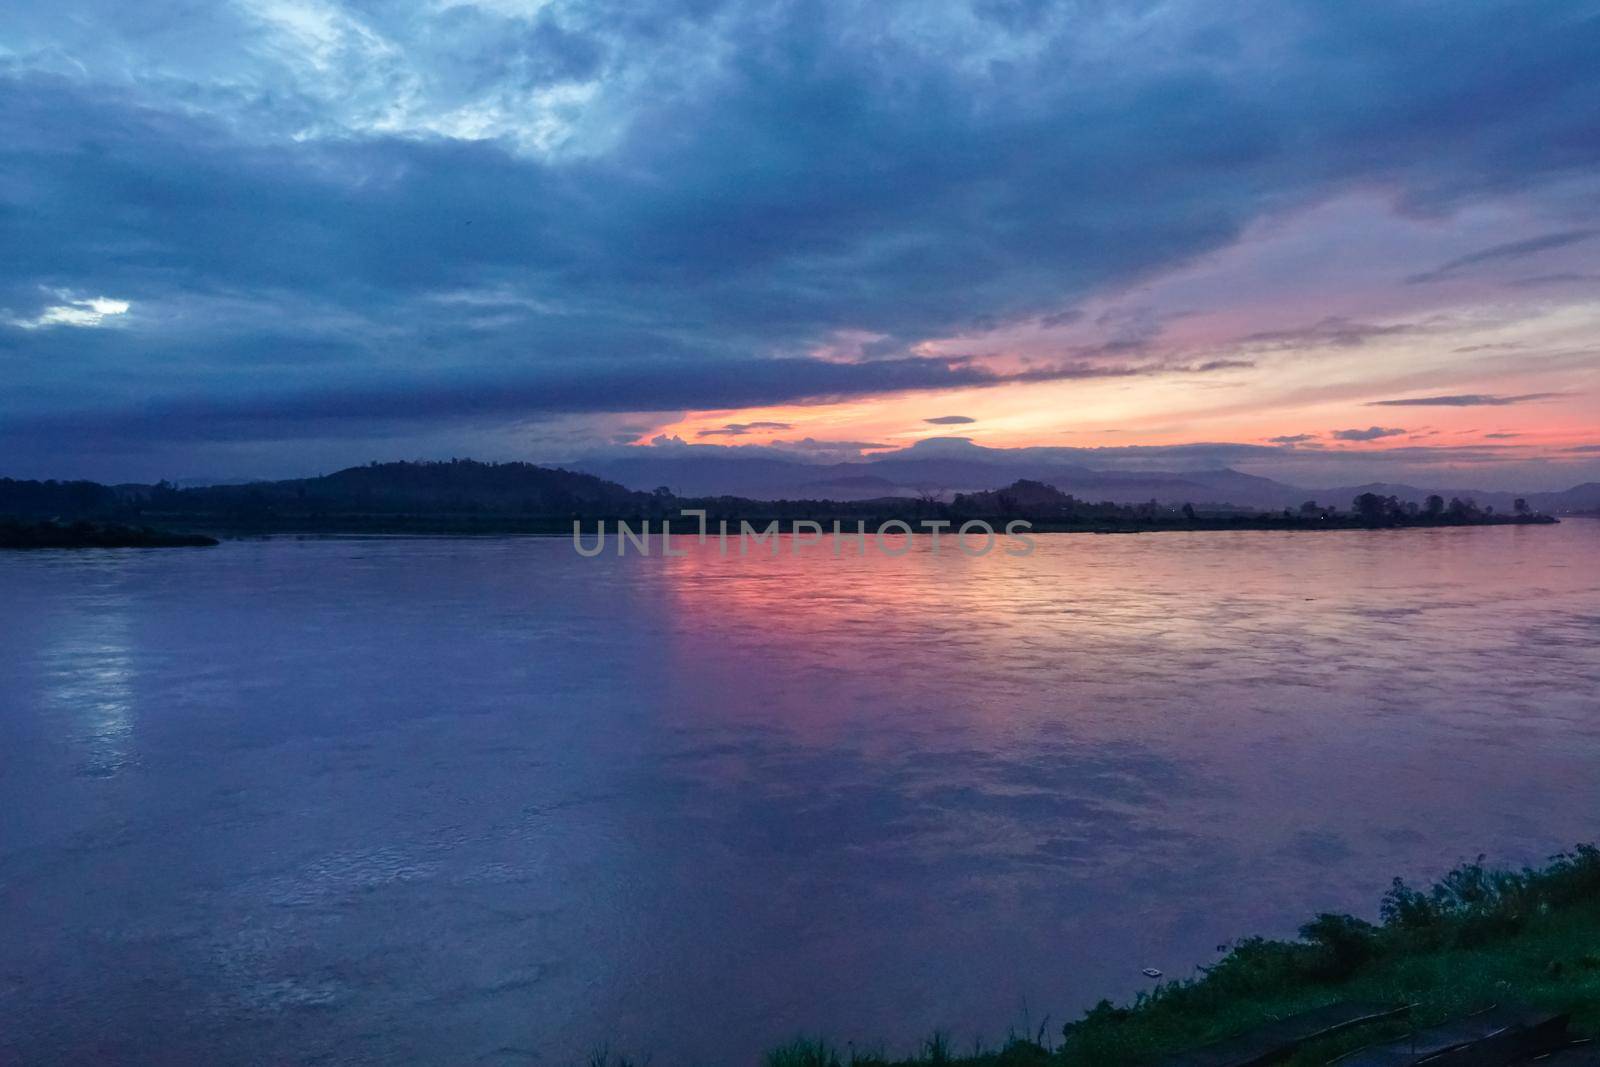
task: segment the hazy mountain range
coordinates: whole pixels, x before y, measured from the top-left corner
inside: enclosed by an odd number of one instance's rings
[[[1049,457],[1048,449],[1017,451],[974,447],[949,455],[925,455],[909,450],[857,461],[820,464],[766,456],[733,456],[687,451],[677,453],[638,449],[638,454],[584,459],[567,465],[643,492],[663,486],[680,496],[738,496],[756,500],[797,499],[861,500],[885,497],[931,495],[947,500],[953,493],[991,490],[1024,479],[1040,481],[1085,500],[1136,503],[1153,500],[1171,504],[1220,505],[1261,509],[1293,508],[1308,500],[1344,508],[1364,491],[1421,503],[1429,494],[1473,499],[1481,505],[1506,510],[1519,495],[1536,509],[1555,514],[1600,509],[1600,483],[1588,482],[1562,491],[1514,493],[1457,486],[1378,483],[1309,489],[1223,467],[1197,470],[1099,470]]]
[[[859,462],[812,464],[768,457],[705,455],[641,455],[592,461],[577,471],[520,463],[487,464],[464,460],[429,463],[375,463],[313,478],[202,487],[0,480],[0,514],[116,518],[139,513],[205,514],[298,513],[566,515],[635,513],[656,509],[671,500],[654,492],[662,487],[681,498],[730,496],[753,501],[863,501],[924,496],[948,500],[957,493],[980,493],[1027,481],[1042,483],[1089,503],[1136,504],[1154,500],[1163,504],[1267,510],[1294,508],[1308,500],[1346,510],[1357,495],[1368,492],[1421,503],[1429,493],[1474,500],[1481,506],[1509,511],[1517,494],[1457,488],[1378,483],[1312,490],[1224,468],[1187,471],[1110,471],[1012,456],[991,449],[989,456],[899,456]],[[1600,510],[1600,483],[1586,483],[1564,491],[1521,494],[1535,510],[1553,514]]]

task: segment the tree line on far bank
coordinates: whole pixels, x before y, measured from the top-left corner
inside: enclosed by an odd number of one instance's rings
[[[1552,522],[1518,499],[1512,512],[1499,515],[1468,500],[1431,496],[1419,504],[1373,493],[1358,494],[1347,511],[1308,501],[1296,508],[1266,511],[1205,504],[1148,502],[1133,504],[1082,500],[1040,481],[1020,480],[1001,489],[957,494],[947,500],[937,493],[853,501],[815,499],[760,501],[736,497],[682,497],[664,488],[642,493],[590,475],[520,463],[490,464],[458,459],[450,462],[370,464],[319,478],[183,489],[170,484],[108,486],[86,481],[52,482],[0,480],[0,514],[36,519],[155,523],[189,529],[245,531],[358,529],[367,531],[492,532],[497,531],[558,532],[576,520],[673,520],[685,509],[705,510],[709,521],[839,520],[854,529],[855,522],[946,520],[1030,521],[1038,528],[1125,531],[1149,529],[1303,529]]]

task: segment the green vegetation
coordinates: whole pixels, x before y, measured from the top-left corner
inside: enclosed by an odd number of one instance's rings
[[[0,519],[0,549],[121,548],[190,547],[215,546],[219,541],[206,535],[167,532],[150,528],[83,521],[60,523],[52,521],[28,522]]]
[[[942,1064],[998,1067],[1141,1064],[1240,1033],[1274,1018],[1337,1001],[1412,1004],[1411,1024],[1427,1026],[1497,1003],[1572,1012],[1575,1032],[1600,1034],[1600,849],[1588,844],[1553,858],[1547,867],[1516,872],[1488,869],[1480,862],[1458,868],[1427,892],[1412,889],[1397,879],[1382,903],[1378,925],[1346,915],[1323,914],[1304,926],[1296,942],[1251,938],[1240,942],[1198,978],[1164,983],[1122,1007],[1103,1001],[1056,1037],[1039,1032],[1015,1036],[1001,1048],[958,1054],[941,1035],[926,1044],[919,1055],[904,1060],[837,1048],[823,1041],[799,1039],[768,1054],[767,1067],[885,1067],[890,1064]],[[1405,1023],[1388,1023],[1305,1047],[1289,1064],[1322,1064],[1343,1051],[1406,1032]]]

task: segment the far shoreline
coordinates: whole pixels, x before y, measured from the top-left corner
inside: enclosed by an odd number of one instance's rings
[[[311,522],[298,517],[272,522],[226,520],[207,522],[188,518],[160,523],[164,529],[187,533],[203,532],[232,540],[273,537],[474,538],[535,537],[571,538],[576,522],[584,535],[592,535],[598,523],[603,523],[609,533],[625,523],[630,531],[658,538],[663,534],[659,516],[610,516],[575,519],[511,518],[470,521],[416,517],[387,516],[358,520]],[[1484,516],[1471,519],[1368,524],[1357,521],[1286,521],[1275,515],[1260,517],[1239,515],[1222,521],[1156,522],[1121,525],[1093,525],[1022,519],[1032,524],[1023,531],[1029,534],[1103,534],[1267,532],[1288,533],[1331,532],[1370,532],[1559,525],[1562,519],[1552,516]],[[914,523],[910,534],[898,529],[885,530],[884,537],[930,537],[929,531],[915,526],[913,519],[900,515],[840,518],[841,529],[836,535],[829,516],[821,536],[856,537],[855,523],[863,523],[867,537],[874,537],[879,526],[890,521]],[[776,521],[780,537],[794,537],[791,516],[762,515],[710,516],[709,523],[728,522],[729,538],[736,537],[743,521],[760,531]],[[697,528],[675,517],[667,517],[674,538],[698,538]],[[973,516],[996,525],[997,537],[1006,522],[1017,520],[1015,516]],[[956,530],[952,528],[940,531],[943,537],[954,537]]]
[[[120,527],[117,524],[95,524],[100,532],[80,536],[63,527],[60,535],[33,539],[8,537],[4,520],[0,520],[0,551],[83,551],[84,549],[150,549],[150,548],[212,547],[224,542],[262,541],[262,540],[508,540],[508,539],[569,539],[574,536],[571,528],[550,528],[545,523],[476,526],[314,526],[293,523],[281,526],[235,526],[227,523],[172,523],[159,526]],[[1024,531],[1030,536],[1279,533],[1365,533],[1558,525],[1563,520],[1550,516],[1497,518],[1473,522],[1407,523],[1402,525],[1270,525],[1266,524],[1192,525],[1153,524],[1138,527],[1101,528],[1043,523]],[[621,521],[637,532],[648,520],[591,520],[582,527],[586,536],[593,536],[593,521],[603,521],[611,531]],[[910,537],[929,541],[928,530],[914,530],[909,534],[892,529],[882,536],[896,539]],[[823,543],[836,536],[855,538],[856,530],[823,532]],[[698,534],[687,530],[673,530],[674,545],[679,539],[697,540]],[[653,541],[662,536],[659,526],[644,534]],[[791,529],[777,535],[788,541],[797,535]],[[865,534],[870,540],[878,536],[870,525]]]
[[[377,463],[311,479],[187,488],[167,484],[110,486],[94,482],[0,481],[0,547],[155,547],[204,544],[203,537],[324,536],[574,536],[602,524],[631,539],[672,532],[702,537],[738,536],[748,528],[758,542],[779,534],[819,538],[826,533],[855,537],[955,536],[964,529],[1023,537],[1039,534],[1366,530],[1555,524],[1559,521],[1518,496],[1506,510],[1478,506],[1470,495],[1446,498],[1436,493],[1423,500],[1361,491],[1343,508],[1306,500],[1295,507],[1255,508],[1222,503],[1149,500],[1133,504],[1080,498],[1039,480],[1021,479],[992,490],[846,500],[806,497],[772,499],[681,495],[663,486],[647,493],[589,475],[528,464],[488,464],[459,459],[448,463]]]

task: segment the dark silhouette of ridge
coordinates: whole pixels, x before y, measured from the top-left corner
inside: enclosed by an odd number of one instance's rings
[[[1325,498],[1336,506],[1322,506],[1309,496],[1292,507],[1257,509],[1212,505],[1199,496],[1177,502],[1158,498],[1157,487],[1173,487],[1165,475],[1153,476],[1145,485],[1151,494],[1139,503],[1074,494],[1039,479],[1016,479],[1003,488],[956,494],[947,501],[930,494],[831,499],[820,494],[831,485],[807,485],[813,492],[775,501],[735,496],[677,496],[664,488],[639,492],[593,475],[519,462],[456,461],[371,463],[312,478],[190,488],[168,484],[105,486],[98,483],[0,480],[0,514],[33,521],[46,520],[153,523],[181,530],[427,533],[556,532],[571,528],[572,521],[663,519],[685,508],[703,508],[712,520],[830,519],[871,521],[944,519],[1028,520],[1042,530],[1297,529],[1543,522],[1534,493],[1501,510],[1466,497],[1429,497],[1425,503],[1372,492]]]
[[[389,462],[349,468],[315,478],[177,490],[155,487],[147,499],[158,507],[176,504],[188,509],[263,508],[389,512],[417,511],[541,515],[571,513],[586,514],[637,509],[651,499],[649,494],[635,492],[595,476],[521,462],[487,463],[466,459],[445,461]]]

